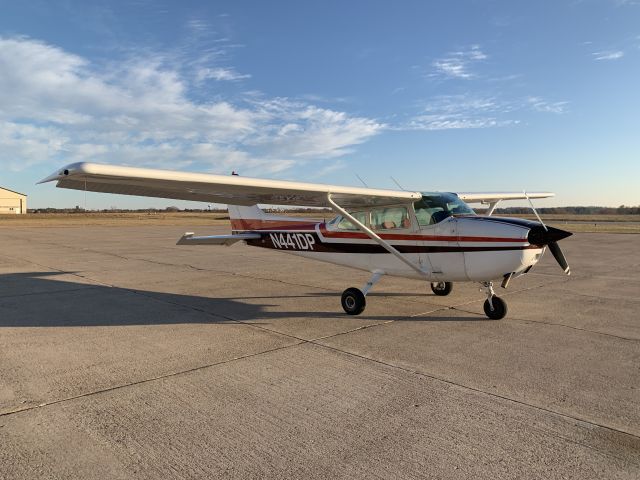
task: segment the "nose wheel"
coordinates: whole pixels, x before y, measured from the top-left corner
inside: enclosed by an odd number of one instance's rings
[[[484,305],[484,311],[487,317],[493,320],[498,320],[504,318],[506,315],[508,310],[506,302],[502,298],[494,296],[490,299],[485,300]]]
[[[487,294],[487,298],[484,303],[483,308],[487,317],[493,320],[499,320],[505,317],[508,311],[507,303],[501,298],[495,295],[492,282],[483,282],[483,285]]]

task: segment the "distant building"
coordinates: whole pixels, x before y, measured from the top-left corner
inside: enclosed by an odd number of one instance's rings
[[[27,214],[27,196],[23,194],[7,189],[0,187],[0,214]]]

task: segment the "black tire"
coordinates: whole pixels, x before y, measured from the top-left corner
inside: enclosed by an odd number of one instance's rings
[[[446,296],[450,294],[453,288],[453,282],[431,282],[431,289],[434,294],[440,296]]]
[[[492,311],[488,298],[484,303],[484,311],[487,317],[493,320],[499,320],[505,317],[508,311],[506,302],[499,297],[493,295],[492,299],[493,309]]]
[[[364,311],[366,304],[365,296],[362,291],[357,288],[352,287],[345,290],[342,295],[341,299],[341,303],[344,310],[347,314],[352,315],[358,315]]]

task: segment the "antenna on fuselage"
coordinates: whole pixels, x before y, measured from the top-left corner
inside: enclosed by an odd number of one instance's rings
[[[355,174],[355,175],[366,188],[369,188],[365,181],[356,173]]]
[[[402,187],[396,179],[392,176],[390,176],[390,177],[395,184],[402,190],[405,190],[406,192],[406,189]]]

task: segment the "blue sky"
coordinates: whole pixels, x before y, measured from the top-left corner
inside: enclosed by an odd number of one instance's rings
[[[540,205],[640,205],[640,0],[526,1],[334,1],[312,2],[288,1],[35,1],[0,2],[0,185],[29,194],[31,207],[83,205],[83,194],[33,184],[60,166],[77,160],[218,173],[238,170],[242,175],[360,186],[356,173],[372,187],[395,188],[391,175],[407,190],[490,191],[551,190],[558,196]],[[88,208],[167,206],[178,202],[89,194]]]

